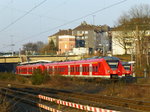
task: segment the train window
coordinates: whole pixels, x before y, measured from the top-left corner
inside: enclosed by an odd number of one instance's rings
[[[111,61],[107,61],[107,62],[110,67],[110,68],[115,69],[117,69],[118,65],[118,60],[113,61],[115,60]]]
[[[58,72],[62,71],[61,70],[60,66],[59,68],[58,66]]]
[[[49,68],[51,67],[47,68],[47,72],[50,73],[51,72],[51,68]]]
[[[96,72],[98,72],[98,66],[96,66],[95,70],[96,68]]]
[[[62,66],[61,68],[61,72],[64,72],[64,68]]]
[[[63,68],[64,72],[63,70],[64,73],[66,71],[66,67]]]
[[[61,66],[60,68],[60,72],[63,72],[63,68]]]
[[[87,66],[87,72],[89,72],[89,66]]]
[[[79,72],[79,67],[77,65],[76,70],[76,72]]]
[[[60,67],[57,67],[56,69],[56,73],[60,73]]]
[[[97,65],[95,66],[92,67],[92,72],[98,72],[98,66]]]
[[[98,67],[100,67],[100,63],[98,63]]]
[[[67,71],[67,67],[64,67],[64,72],[66,72]]]
[[[85,67],[83,65],[82,70],[82,72],[86,72],[84,70]]]
[[[95,69],[94,65],[92,68],[92,72],[94,72],[94,67]]]
[[[62,72],[65,72],[65,67],[63,67],[62,70]]]
[[[57,68],[54,68],[55,72],[57,71]]]
[[[61,67],[60,70],[60,72],[63,72],[63,67]]]
[[[72,68],[71,66],[70,71],[73,72],[73,67]]]

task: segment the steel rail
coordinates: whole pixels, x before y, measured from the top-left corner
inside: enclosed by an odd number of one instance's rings
[[[20,102],[22,102],[30,105],[44,109],[49,111],[56,112],[63,112],[61,110],[57,110],[57,109],[46,105],[40,102],[38,98],[36,96],[35,94],[35,96],[31,94],[24,93],[20,91],[15,91],[5,88],[1,88],[0,93],[8,97],[14,98],[16,100]],[[38,101],[32,100],[34,99],[31,100],[26,97],[22,97],[17,95],[14,95],[8,92],[8,91],[18,93],[19,93],[30,96],[30,97],[34,97],[38,99],[36,100]],[[7,90],[7,91],[1,90],[3,89]]]

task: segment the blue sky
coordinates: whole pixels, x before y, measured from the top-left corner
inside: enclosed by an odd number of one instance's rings
[[[0,0],[0,52],[5,51],[18,50],[23,47],[21,46],[26,43],[31,42],[43,41],[44,43],[48,42],[48,36],[53,34],[55,33],[60,29],[67,29],[71,28],[72,29],[77,26],[83,21],[87,21],[88,24],[102,25],[106,24],[112,27],[116,24],[115,23],[120,16],[123,12],[127,12],[130,8],[136,5],[143,4],[149,4],[150,6],[150,0],[44,0]],[[14,47],[9,46],[12,44],[16,44],[15,45]],[[45,2],[41,4],[40,6],[39,4],[43,1]],[[116,5],[112,6],[112,5],[118,3],[120,4]],[[96,11],[99,11],[96,13],[92,13]],[[69,22],[73,20],[77,20],[72,22]],[[39,5],[38,7],[35,6]],[[89,15],[86,17],[84,16]]]

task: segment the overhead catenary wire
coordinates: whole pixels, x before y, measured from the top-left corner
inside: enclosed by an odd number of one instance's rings
[[[128,0],[122,0],[120,1],[115,3],[100,9],[93,12],[89,14],[83,16],[70,21],[65,23],[61,25],[59,25],[50,29],[46,30],[31,36],[25,38],[19,41],[14,42],[17,43],[24,42],[26,40],[33,38],[37,38],[37,36],[39,36],[53,30],[57,29],[61,27],[72,23],[87,17],[100,12],[102,11],[110,8],[118,5],[123,3],[127,1]],[[14,22],[10,24],[6,27],[1,30],[0,31],[1,32],[5,30],[17,22],[25,16],[31,12],[36,8],[40,6],[42,4],[48,0],[44,0],[44,1],[34,7],[26,13],[21,17],[14,21],[12,21]],[[7,46],[3,46],[5,47],[1,47],[4,48],[9,47]]]
[[[32,12],[29,13],[29,14],[34,16],[39,17],[51,19],[57,21],[68,21],[63,19],[51,17],[46,15],[37,14]],[[18,9],[13,7],[13,10],[16,10],[14,11],[22,13],[26,13],[29,12],[21,9]],[[11,8],[7,6],[5,6],[1,11],[0,9],[0,13],[2,10],[3,12],[5,8],[12,10],[12,8]],[[63,5],[64,2],[63,1],[60,5],[53,7],[57,9],[59,8],[57,7],[61,7],[59,6]],[[69,0],[64,1],[67,2]],[[7,4],[10,5],[10,4],[11,3]],[[52,10],[51,8],[50,10]]]
[[[122,1],[115,3],[103,8],[98,10],[86,15],[79,18],[77,18],[73,20],[70,21],[58,26],[52,28],[39,33],[28,37],[22,40],[16,42],[18,43],[29,39],[34,38],[48,32],[59,28],[66,25],[70,24],[79,20],[87,17],[102,11],[104,10],[112,7],[120,4],[128,0],[122,0]]]
[[[4,31],[16,23],[27,15],[34,10],[40,6],[48,0],[44,0],[32,8],[24,14],[16,19],[17,20],[12,21],[12,22],[2,29],[1,28],[0,33]]]

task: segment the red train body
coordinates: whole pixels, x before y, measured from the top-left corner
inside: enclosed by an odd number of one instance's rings
[[[32,75],[33,71],[36,69],[41,69],[42,71],[46,70],[48,73],[52,75],[59,74],[63,76],[74,77],[87,77],[92,78],[96,77],[107,78],[117,78],[122,77],[122,69],[123,67],[119,59],[115,57],[98,57],[94,59],[93,58],[84,60],[75,61],[57,62],[41,64],[21,65],[16,67],[16,74],[27,75]]]
[[[123,65],[122,70],[122,76],[132,76],[132,65],[130,63],[126,62],[122,62],[122,67]]]
[[[16,67],[16,74],[28,76],[32,75],[34,70],[37,69],[39,69],[43,71],[45,70],[45,66],[42,65],[44,64],[29,64],[25,65],[20,65]]]

